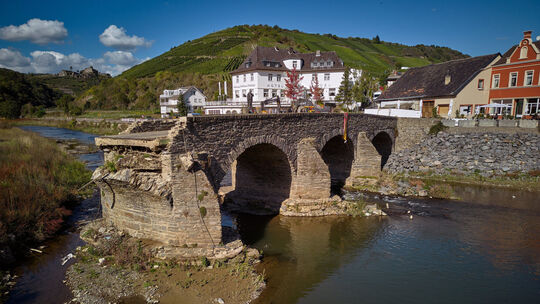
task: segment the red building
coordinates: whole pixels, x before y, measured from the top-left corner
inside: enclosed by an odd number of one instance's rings
[[[505,113],[515,115],[518,117],[528,117],[535,114],[540,115],[540,41],[533,42],[531,38],[532,31],[525,31],[524,36],[519,45],[515,45],[506,52],[498,62],[493,65],[491,76],[491,87],[489,97],[490,103],[501,103],[512,107],[506,110],[502,108],[496,108],[492,109],[492,114],[500,114]]]

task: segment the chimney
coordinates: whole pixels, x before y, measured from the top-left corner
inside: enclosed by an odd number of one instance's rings
[[[320,50],[317,50],[316,53],[316,57],[320,57]]]
[[[450,84],[451,80],[451,75],[448,73],[445,77],[445,85],[446,85]]]
[[[530,31],[525,31],[523,32],[524,36],[524,39],[531,39],[532,33],[532,31],[528,30]]]

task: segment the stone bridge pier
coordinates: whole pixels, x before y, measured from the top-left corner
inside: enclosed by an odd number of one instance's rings
[[[105,153],[105,166],[96,170],[93,177],[101,190],[103,217],[119,228],[136,237],[153,240],[159,244],[157,253],[163,256],[205,256],[217,258],[233,255],[242,248],[231,227],[222,226],[222,210],[226,208],[240,212],[260,214],[280,214],[290,216],[320,216],[342,213],[340,192],[343,185],[352,185],[368,177],[377,176],[394,147],[397,133],[397,118],[350,114],[344,130],[344,114],[304,114],[212,116],[191,117],[174,120],[152,121],[134,124],[122,134],[97,138],[96,143]],[[226,176],[230,176],[231,183],[226,183]]]

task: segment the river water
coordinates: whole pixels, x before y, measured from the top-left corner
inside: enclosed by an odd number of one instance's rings
[[[17,283],[11,291],[6,303],[14,304],[29,303],[63,303],[71,300],[71,293],[68,287],[63,283],[66,269],[73,263],[74,259],[69,260],[65,265],[61,265],[63,258],[70,253],[74,252],[77,246],[81,246],[85,243],[80,239],[77,230],[78,224],[83,221],[90,220],[100,215],[99,204],[99,195],[97,190],[91,198],[83,200],[73,211],[67,222],[69,228],[53,239],[44,243],[43,254],[34,253],[15,268],[15,274],[19,275]],[[22,126],[21,129],[38,133],[44,137],[60,140],[77,140],[84,144],[93,144],[95,135],[67,129],[41,126]],[[79,158],[84,161],[89,169],[93,170],[103,163],[103,152],[79,154]]]
[[[294,217],[238,215],[230,224],[235,225],[246,243],[263,251],[264,257],[258,268],[268,279],[266,288],[256,303],[540,303],[540,205],[539,192],[527,192],[465,186],[454,186],[454,190],[464,201],[383,197],[358,193],[347,194],[352,198],[361,198],[384,206],[388,203],[391,211],[389,216],[364,218],[340,217],[301,218]],[[70,293],[62,282],[65,270],[70,263],[60,266],[61,258],[82,244],[74,228],[47,244],[44,255],[37,255],[16,270],[21,276],[7,303],[62,303],[69,299]],[[93,136],[84,133],[63,129],[32,126],[32,130],[49,137],[67,139],[74,138],[93,142]],[[72,223],[94,216],[99,200],[96,196],[86,201],[74,212]],[[94,167],[102,161],[102,156],[98,154],[84,156]]]

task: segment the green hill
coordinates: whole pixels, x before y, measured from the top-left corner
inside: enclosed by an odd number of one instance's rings
[[[412,67],[468,57],[458,51],[445,47],[419,45],[411,46],[381,41],[377,37],[372,39],[348,37],[344,38],[329,34],[310,34],[301,32],[297,30],[290,30],[262,25],[255,26],[241,25],[213,33],[192,41],[188,41],[150,60],[144,62],[124,72],[121,76],[132,78],[149,77],[161,71],[182,72],[195,72],[203,74],[221,74],[227,77],[228,73],[238,67],[255,46],[265,46],[292,47],[300,52],[335,51],[348,66],[363,69],[381,75],[397,68],[405,66]]]
[[[77,99],[77,105],[86,109],[139,109],[159,111],[159,95],[163,90],[182,86],[193,85],[201,89],[209,99],[217,99],[218,81],[231,80],[229,72],[237,68],[255,46],[277,46],[281,48],[292,47],[300,52],[335,51],[342,59],[346,65],[366,70],[383,79],[391,70],[405,66],[412,67],[468,57],[460,52],[444,47],[419,45],[411,46],[380,41],[377,37],[373,39],[359,38],[343,38],[328,34],[323,35],[303,33],[299,31],[282,29],[276,26],[272,27],[262,25],[254,26],[241,25],[216,32],[178,46],[154,58],[135,66],[116,77],[105,80],[80,95]],[[229,93],[231,88],[229,83]]]
[[[104,80],[111,78],[109,75],[100,75],[96,77],[86,78],[77,78],[65,76],[59,76],[55,74],[28,74],[28,78],[29,77],[65,94],[75,96],[79,95],[90,88],[98,84]]]
[[[30,113],[38,110],[42,111],[43,108],[55,105],[55,102],[62,94],[52,89],[28,75],[17,72],[7,69],[0,68],[0,117],[15,118],[19,117],[24,106],[26,111]]]

